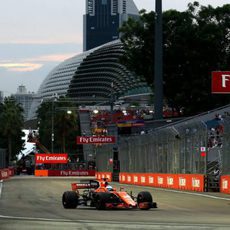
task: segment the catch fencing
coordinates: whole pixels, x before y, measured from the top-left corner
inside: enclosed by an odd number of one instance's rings
[[[206,174],[217,168],[220,170],[222,175],[230,174],[230,106],[226,106],[220,109],[212,111],[195,117],[189,118],[180,122],[172,123],[166,126],[152,130],[148,130],[148,133],[143,135],[137,135],[126,137],[119,137],[117,145],[119,154],[120,168],[121,172],[161,173],[176,174]],[[106,172],[113,172],[113,165],[110,163],[113,158],[113,146],[109,145],[105,145],[96,149],[96,159],[97,171]]]

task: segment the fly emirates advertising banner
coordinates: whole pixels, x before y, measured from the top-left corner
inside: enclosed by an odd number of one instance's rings
[[[212,93],[215,94],[230,94],[230,71],[216,71],[212,72]]]
[[[77,144],[114,144],[116,141],[115,136],[78,136],[77,139]]]
[[[35,154],[35,160],[36,164],[58,164],[67,163],[68,161],[68,154],[63,153],[53,154],[46,154],[42,153],[40,154]]]

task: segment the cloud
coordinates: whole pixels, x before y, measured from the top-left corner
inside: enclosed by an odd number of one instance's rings
[[[44,65],[37,63],[0,63],[0,68],[4,68],[9,71],[18,72],[30,72],[38,69],[42,67]]]
[[[27,44],[34,45],[51,45],[70,44],[75,43],[73,44],[81,45],[82,47],[83,40],[82,35],[80,32],[79,34],[69,35],[70,34],[60,37],[60,35],[57,39],[57,37],[53,38],[54,37],[48,38],[43,38],[39,39],[35,38],[16,38],[14,37],[10,39],[3,39],[1,36],[0,40],[0,44],[4,44],[6,43],[16,45],[29,45]]]
[[[28,58],[21,60],[16,61],[18,62],[8,60],[3,62],[0,62],[0,68],[3,68],[7,70],[7,71],[20,72],[31,72],[39,69],[44,65],[47,63],[54,62],[58,63],[63,61],[77,54],[75,53],[69,53],[65,54],[55,54],[45,55],[34,57]]]
[[[36,57],[25,59],[29,61],[40,62],[61,62],[67,59],[76,55],[76,53],[68,53],[64,54],[56,54],[44,55]]]

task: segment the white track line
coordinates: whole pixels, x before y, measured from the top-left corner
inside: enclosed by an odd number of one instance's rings
[[[225,200],[230,201],[230,198],[220,197],[213,195],[211,195],[198,193],[193,192],[195,193],[190,192],[182,191],[167,189],[155,188],[159,190],[174,192],[175,193],[179,193],[192,195],[205,197],[215,199],[221,200]]]
[[[73,222],[72,220],[64,219],[52,219],[46,218],[26,217],[22,217],[12,216],[8,216],[0,215],[0,218],[7,219],[21,220],[34,221],[48,221],[53,222],[51,221],[62,222]]]
[[[140,228],[140,226],[145,227],[152,226],[151,230],[152,229],[162,229],[162,226],[167,228],[168,229],[176,229],[184,227],[183,229],[187,229],[187,228],[191,229],[191,227],[195,227],[197,229],[228,229],[229,225],[225,225],[225,224],[221,225],[205,223],[204,224],[192,223],[180,223],[172,222],[174,223],[168,222],[169,223],[161,222],[154,222],[156,223],[148,222],[129,222],[131,221],[124,222],[116,221],[88,220],[81,220],[57,219],[40,218],[32,217],[24,217],[8,216],[0,215],[0,219],[26,221],[35,221],[58,222],[66,223],[85,224],[92,225],[92,223],[94,227],[101,224],[118,225],[122,225],[137,226],[137,224]]]

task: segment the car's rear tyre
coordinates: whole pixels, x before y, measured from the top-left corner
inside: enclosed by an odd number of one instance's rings
[[[73,191],[67,191],[63,193],[62,200],[63,207],[67,209],[75,209],[77,207],[78,203],[78,198],[79,198],[77,193]]]
[[[152,204],[152,196],[149,192],[145,191],[141,192],[140,192],[137,197],[137,201],[139,208],[143,210],[147,210],[151,208]],[[146,205],[141,205],[141,204],[145,204]]]
[[[94,203],[97,210],[105,210],[106,208],[106,203],[108,203],[110,199],[110,194],[108,193],[99,193],[97,194],[96,194]]]

